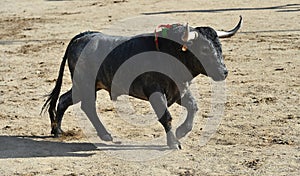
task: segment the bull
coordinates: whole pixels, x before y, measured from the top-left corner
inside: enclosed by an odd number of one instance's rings
[[[198,109],[196,102],[188,88],[192,79],[201,74],[211,77],[215,81],[222,81],[227,77],[228,71],[223,60],[221,44],[218,38],[231,37],[240,29],[242,21],[242,16],[236,27],[229,31],[216,31],[210,27],[198,27],[194,28],[187,25],[169,25],[167,32],[167,38],[165,32],[161,31],[129,37],[107,35],[100,32],[90,31],[79,34],[72,38],[68,45],[60,66],[58,77],[54,88],[42,108],[42,112],[47,109],[50,117],[52,132],[50,133],[57,137],[62,133],[61,125],[64,114],[68,107],[81,101],[81,108],[85,113],[92,123],[101,139],[105,141],[113,141],[111,134],[106,129],[98,117],[95,104],[96,96],[96,91],[103,89],[109,92],[111,100],[115,100],[119,95],[126,94],[144,100],[149,101],[166,133],[167,139],[167,145],[171,148],[181,148],[179,140],[192,130],[194,116]],[[133,57],[145,52],[164,53],[169,56],[175,61],[184,65],[191,76],[180,79],[176,82],[167,75],[154,71],[146,71],[136,77],[127,88],[121,87],[125,85],[114,81],[114,77],[117,73],[119,68]],[[173,132],[171,123],[172,118],[167,108],[175,103],[187,108],[187,116],[184,122]],[[67,60],[73,83],[71,89],[59,97],[62,84],[64,68]],[[147,67],[147,64],[161,66],[162,54],[157,54],[143,60],[142,64]],[[167,65],[161,68],[169,69],[174,72],[180,72],[177,68]],[[141,66],[133,63],[132,68]],[[112,91],[113,87],[117,87],[116,91]],[[130,71],[122,74],[124,75],[129,74]]]

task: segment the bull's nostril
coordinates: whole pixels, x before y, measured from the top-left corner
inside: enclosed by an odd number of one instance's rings
[[[228,73],[228,71],[226,69],[224,72],[225,77],[227,77]]]

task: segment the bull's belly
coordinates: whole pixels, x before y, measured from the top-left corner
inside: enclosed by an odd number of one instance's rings
[[[96,89],[99,90],[103,89],[105,90],[109,93],[111,100],[116,101],[119,96],[123,95],[127,95],[143,100],[148,100],[148,98],[145,94],[143,90],[143,87],[134,85],[134,84],[130,86],[128,90],[122,86],[118,85],[112,86],[104,85],[103,82],[99,81],[97,81],[96,85]]]
[[[135,98],[142,100],[148,101],[149,100],[147,95],[144,91],[145,89],[149,89],[149,87],[144,87],[139,83],[133,82],[133,83],[127,91],[124,87],[115,85],[113,89],[112,90],[112,86],[109,86],[105,85],[100,81],[98,81],[96,85],[97,90],[103,89],[107,91],[109,94],[112,101],[116,101],[119,96],[124,95],[128,95]],[[182,96],[180,92],[176,86],[172,86],[168,87],[163,87],[162,89],[166,91],[161,93],[164,93],[167,99],[167,103],[169,107],[170,106],[182,98]],[[154,91],[151,93],[155,92],[155,90],[151,90]]]

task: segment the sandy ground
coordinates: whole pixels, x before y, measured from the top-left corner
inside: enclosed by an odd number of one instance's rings
[[[299,108],[300,82],[300,6],[299,1],[293,0],[261,1],[257,0],[251,1],[203,1],[193,0],[183,3],[179,1],[163,1],[153,0],[145,1],[131,0],[103,1],[23,0],[0,0],[0,73],[0,175],[204,175],[300,175],[300,112]],[[146,17],[150,15],[154,18],[172,18],[181,23],[188,22],[193,26],[209,26],[219,29],[229,29],[235,25],[239,15],[243,15],[244,23],[241,31],[234,37],[222,40],[225,61],[230,73],[226,81],[226,93],[225,112],[218,130],[205,146],[199,146],[199,137],[210,112],[211,90],[211,80],[201,75],[193,81],[192,88],[201,111],[198,111],[194,129],[186,139],[182,141],[183,150],[165,152],[161,157],[150,160],[134,161],[115,157],[113,152],[157,150],[155,146],[142,149],[135,146],[103,143],[101,148],[96,148],[84,134],[85,130],[75,117],[77,112],[74,107],[69,109],[64,117],[63,128],[67,133],[61,138],[57,139],[50,137],[50,124],[47,114],[40,116],[40,110],[45,100],[43,96],[53,88],[61,60],[68,42],[74,35],[87,30],[106,30],[120,20],[141,16]],[[157,123],[144,127],[139,126],[134,128],[115,116],[115,109],[106,92],[99,91],[98,96],[98,110],[109,131],[116,137],[134,140],[155,139],[165,136],[162,127]],[[139,114],[150,111],[148,103],[133,99],[129,100]],[[156,28],[152,20],[143,20],[138,30],[147,31]],[[67,70],[61,92],[68,90],[72,84]],[[176,115],[180,113],[180,107],[175,105],[170,109],[176,122]],[[125,34],[131,34],[137,31],[127,31],[125,25],[124,30],[118,29]]]

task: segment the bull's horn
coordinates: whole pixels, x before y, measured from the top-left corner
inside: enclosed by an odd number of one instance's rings
[[[225,38],[233,36],[240,28],[242,26],[242,22],[243,22],[242,16],[240,16],[240,18],[239,22],[235,28],[229,31],[216,31],[219,38]]]
[[[187,42],[189,37],[189,33],[190,31],[188,23],[187,22],[186,27],[184,33],[182,37],[183,42]]]
[[[190,32],[190,29],[188,23],[187,23],[185,31],[182,37],[183,42],[188,42],[188,41],[196,39],[198,37],[198,33],[194,31]]]

